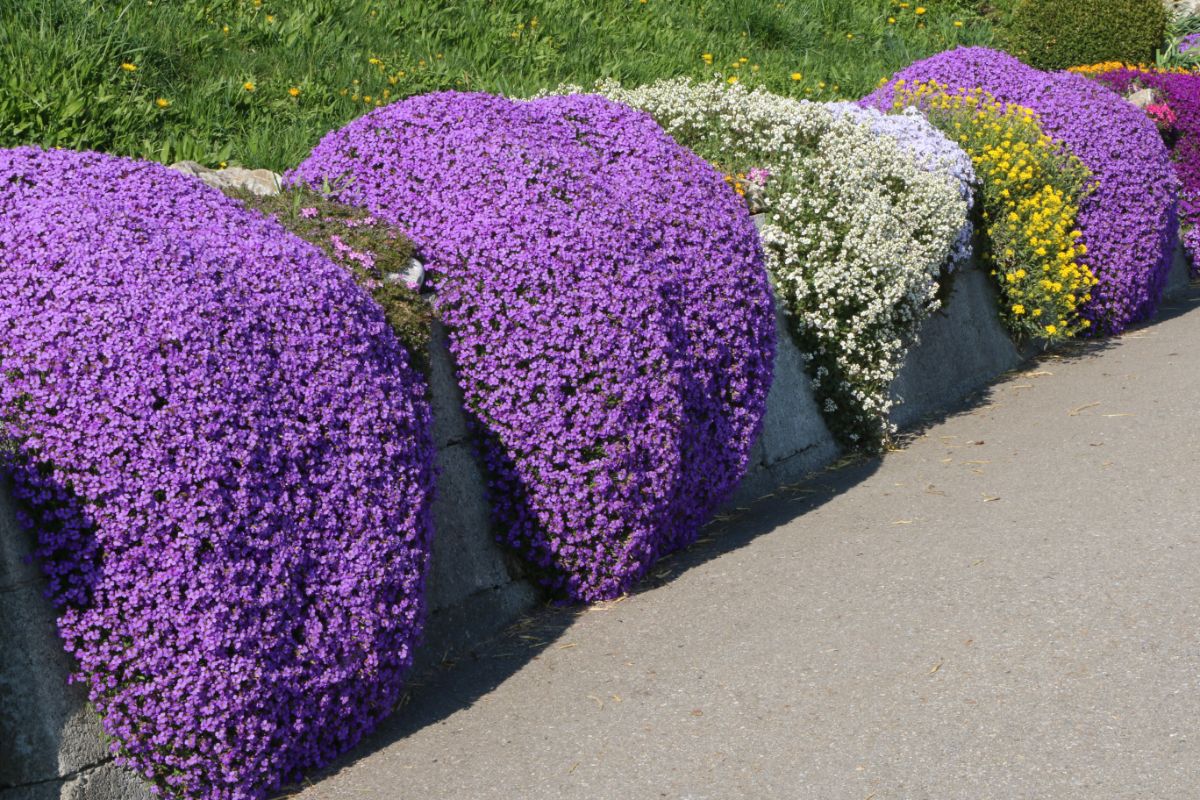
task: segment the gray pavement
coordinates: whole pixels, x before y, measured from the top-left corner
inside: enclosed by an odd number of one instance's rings
[[[999,382],[960,413],[931,424],[896,453],[825,473],[708,529],[699,545],[666,561],[644,588],[622,601],[592,610],[548,609],[470,655],[421,675],[408,703],[377,734],[300,792],[300,799],[565,798],[807,798],[860,800],[894,798],[1200,798],[1200,415],[1200,292],[1192,289],[1158,322],[1107,345],[1040,360]]]

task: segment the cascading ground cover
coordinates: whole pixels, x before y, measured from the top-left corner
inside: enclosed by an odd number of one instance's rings
[[[1160,302],[1177,237],[1176,211],[1179,185],[1167,151],[1152,121],[1114,92],[1077,74],[1043,72],[1024,65],[1012,56],[985,48],[973,47],[948,51],[915,63],[897,73],[892,80],[861,102],[887,111],[894,106],[898,80],[908,84],[938,81],[952,91],[981,89],[1002,103],[1013,103],[1033,109],[1045,134],[1066,144],[1094,176],[1097,188],[1080,203],[1079,222],[1091,266],[1099,282],[1081,313],[1092,322],[1091,332],[1099,334],[1119,333],[1129,325],[1150,317]]]
[[[480,432],[498,535],[541,570],[545,582],[568,597],[591,602],[620,595],[662,555],[688,543],[743,475],[762,422],[775,352],[773,303],[755,230],[744,204],[715,170],[673,141],[649,117],[601,98],[586,96],[517,101],[481,94],[443,93],[415,97],[375,111],[326,137],[287,180],[333,185],[336,198],[398,225],[413,240],[436,285],[436,305],[447,325],[468,412]]]
[[[1175,70],[1159,70],[1149,67],[1103,64],[1076,70],[1093,76],[1098,81],[1123,95],[1140,87],[1152,88],[1161,98],[1160,102],[1149,105],[1146,110],[1153,120],[1158,115],[1160,125],[1168,128],[1168,134],[1175,140],[1171,151],[1173,163],[1182,184],[1180,207],[1183,243],[1193,262],[1193,273],[1200,253],[1200,73]],[[1170,114],[1160,111],[1164,104]]]
[[[97,154],[23,149],[0,151],[0,424],[10,445],[3,466],[12,477],[23,523],[37,531],[41,561],[59,614],[59,631],[123,764],[133,768],[166,794],[192,798],[258,798],[345,750],[394,708],[420,632],[431,517],[433,454],[426,389],[378,308],[345,270],[277,225],[218,192],[162,167]]]
[[[962,250],[961,233],[969,227],[964,179],[972,175],[964,154],[919,115],[884,120],[881,114],[864,112],[848,120],[844,109],[792,99],[722,81],[696,83],[681,77],[630,89],[610,80],[597,83],[597,90],[616,101],[647,112],[677,140],[729,174],[757,185],[758,202],[765,209],[760,231],[767,264],[797,344],[806,355],[814,392],[831,432],[850,447],[878,448],[890,434],[891,386],[922,323],[939,305],[937,294],[940,276]],[[564,86],[560,92],[583,91]]]

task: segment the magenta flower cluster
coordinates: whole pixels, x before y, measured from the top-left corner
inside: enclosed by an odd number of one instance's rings
[[[1174,166],[1182,184],[1180,211],[1183,243],[1193,262],[1193,271],[1200,255],[1200,73],[1171,73],[1125,68],[1097,75],[1096,79],[1123,95],[1139,86],[1153,88],[1160,96],[1164,103],[1147,106],[1147,113],[1171,126],[1174,142],[1171,153]],[[1155,107],[1164,104],[1168,112],[1155,112]]]
[[[430,540],[433,451],[424,382],[388,328],[382,312],[344,270],[276,224],[188,177],[157,166],[98,154],[22,149],[0,151],[0,424],[10,444],[3,468],[12,476],[24,523],[35,529],[63,640],[114,743],[117,759],[170,795],[194,798],[258,798],[347,749],[395,706],[422,626],[424,581]]]
[[[570,598],[590,601],[614,597],[627,589],[657,558],[694,540],[698,529],[740,481],[761,425],[775,354],[773,302],[755,230],[744,204],[713,168],[674,142],[648,116],[596,96],[567,96],[518,102],[488,95],[448,92],[415,97],[374,111],[326,137],[287,180],[335,186],[337,198],[404,228],[435,281],[437,307],[448,325],[466,406],[479,430],[499,536],[540,569],[545,583]]]
[[[1092,291],[1093,300],[1080,310],[1093,324],[1094,334],[1118,333],[1132,323],[1148,318],[1159,304],[1176,243],[1178,182],[1156,127],[1143,113],[1114,92],[1082,76],[1069,73],[1045,73],[1025,65],[1010,55],[985,48],[969,47],[947,51],[910,65],[862,102],[883,109],[891,108],[898,78],[911,83],[935,80],[955,90],[982,88],[1002,102],[1024,105],[1036,111],[1046,134],[1065,143],[1094,175],[1098,187],[1081,205],[1079,219],[1089,263],[1100,283]]]

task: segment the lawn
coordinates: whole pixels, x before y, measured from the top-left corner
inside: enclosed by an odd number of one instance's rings
[[[194,159],[214,166],[224,161],[280,170],[296,164],[323,134],[374,107],[409,95],[441,89],[479,90],[522,96],[566,82],[586,85],[606,76],[634,85],[675,74],[732,79],[787,95],[822,100],[857,97],[914,60],[958,44],[996,44],[1004,6],[968,0],[781,0],[465,0],[459,3],[412,0],[136,0],[15,0],[0,5],[0,61],[9,67],[0,82],[0,146],[33,143],[103,151],[164,161]]]

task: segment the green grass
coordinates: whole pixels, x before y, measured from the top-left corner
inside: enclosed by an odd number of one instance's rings
[[[214,166],[222,161],[282,170],[300,161],[322,135],[377,105],[417,93],[440,89],[480,90],[522,96],[566,82],[586,85],[605,76],[633,85],[675,75],[707,77],[717,73],[788,95],[816,99],[856,97],[872,89],[881,78],[916,59],[958,44],[994,44],[998,10],[979,0],[928,0],[903,7],[899,0],[434,0],[145,0],[9,0],[0,4],[0,57],[8,77],[0,77],[0,147],[32,143],[99,150],[169,162],[189,158]]]

